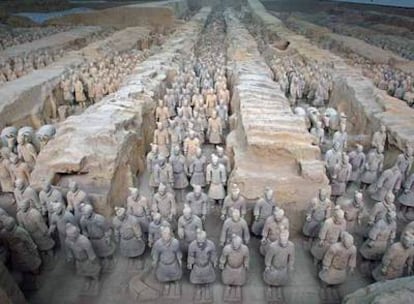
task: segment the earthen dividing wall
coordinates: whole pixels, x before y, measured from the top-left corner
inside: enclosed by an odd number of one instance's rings
[[[407,106],[405,102],[389,96],[385,92],[380,90],[375,87],[372,81],[363,76],[361,71],[346,64],[343,59],[310,43],[308,39],[288,29],[281,20],[268,13],[262,4],[257,0],[247,0],[247,4],[252,14],[253,19],[258,23],[263,25],[266,31],[282,39],[288,40],[290,43],[289,49],[295,50],[302,56],[310,60],[315,60],[319,62],[331,62],[334,66],[334,75],[333,73],[334,87],[330,105],[337,108],[348,115],[348,132],[352,135],[357,135],[361,138],[369,139],[372,135],[379,127],[381,123],[387,127],[389,143],[399,150],[403,150],[408,145],[414,146],[414,109]]]
[[[180,56],[186,57],[191,54],[211,10],[204,7],[192,20],[181,26],[168,40],[164,45],[162,50],[136,66],[133,72],[124,82],[119,91],[104,98],[101,102],[90,107],[83,113],[77,116],[72,116],[57,126],[57,134],[39,154],[32,176],[36,189],[40,186],[42,180],[49,180],[63,187],[67,187],[69,179],[78,181],[81,188],[91,194],[97,211],[107,216],[111,214],[114,206],[123,205],[128,194],[128,187],[136,185],[136,177],[144,168],[144,160],[146,149],[151,141],[155,124],[153,120],[153,114],[158,98],[163,96],[166,82],[178,67],[175,57]]]

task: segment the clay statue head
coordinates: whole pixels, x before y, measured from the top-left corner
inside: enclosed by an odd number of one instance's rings
[[[138,188],[130,187],[129,189],[131,197],[135,199],[137,199],[138,198],[140,193],[139,194],[139,190]]]
[[[340,238],[344,247],[348,249],[353,246],[354,242],[353,236],[349,233],[345,231],[344,230],[341,234]]]
[[[93,207],[89,204],[83,204],[82,208],[81,209],[82,215],[86,217],[84,218],[88,218],[92,217],[93,213]]]
[[[25,186],[25,182],[21,179],[16,179],[15,181],[15,185],[16,189],[23,190],[24,190]]]
[[[333,147],[334,151],[339,152],[340,150],[340,143],[336,141],[333,143]]]
[[[29,210],[30,206],[31,203],[29,199],[22,199],[24,200],[20,201],[18,205],[19,205],[19,209],[23,211],[23,212],[27,212]]]
[[[186,204],[183,210],[183,213],[184,219],[189,220],[192,218],[192,212],[191,208],[187,205]]]
[[[271,201],[273,198],[274,192],[272,188],[268,187],[267,186],[264,190],[264,196],[266,200],[267,201]]]
[[[123,220],[126,218],[126,209],[121,207],[115,207],[115,213],[118,218],[122,221]]]
[[[167,189],[165,184],[164,183],[160,183],[159,187],[158,188],[158,193],[162,196],[166,194],[167,193]]]
[[[66,236],[69,241],[76,241],[80,234],[80,232],[78,228],[72,224],[71,223],[67,223],[66,226]]]
[[[382,133],[386,133],[386,129],[385,125],[381,124],[380,128],[380,132]]]
[[[173,152],[175,156],[181,155],[180,154],[180,147],[177,145],[176,144],[173,148]]]
[[[193,189],[194,189],[194,194],[196,198],[199,198],[200,197],[202,193],[202,189],[200,185],[195,185]]]
[[[72,192],[76,192],[78,190],[78,186],[76,182],[75,181],[71,181],[69,184],[69,190]]]
[[[359,153],[363,152],[363,146],[359,144],[357,144],[356,147],[357,152]]]
[[[238,184],[233,184],[232,187],[231,192],[231,196],[232,200],[237,200],[239,198],[240,194],[240,188],[236,185]]]
[[[158,153],[158,145],[152,143],[151,146],[151,151],[154,153]]]
[[[357,191],[355,191],[354,196],[354,205],[357,207],[359,207],[363,205],[363,194],[361,192]]]
[[[211,161],[214,166],[217,166],[219,161],[219,160],[217,156],[218,155],[212,154],[211,157]]]
[[[197,148],[196,153],[197,158],[201,158],[202,156],[202,149],[201,148]]]
[[[53,209],[55,213],[55,214],[60,215],[62,215],[64,212],[65,208],[64,204],[63,204],[60,202],[54,202],[53,204],[54,208]]]
[[[233,234],[232,237],[231,244],[233,249],[236,250],[240,249],[242,244],[242,240],[241,237],[235,234]]]
[[[204,247],[204,246],[206,242],[207,236],[205,231],[199,229],[197,230],[197,234],[196,238],[197,244],[200,248]]]
[[[319,192],[319,197],[320,201],[325,201],[327,198],[327,190],[325,189],[320,189]]]
[[[191,138],[192,140],[195,139],[196,134],[195,133],[193,130],[190,130],[189,133],[190,140]]]
[[[152,218],[153,216],[153,221],[155,224],[159,224],[161,221],[161,214],[157,212],[155,212],[154,214],[153,212]]]
[[[163,107],[164,105],[164,103],[162,99],[159,99],[158,101],[158,105],[159,107]]]
[[[219,146],[217,146],[216,149],[217,154],[220,158],[224,156],[224,151],[223,147]]]
[[[240,211],[237,209],[233,209],[231,215],[232,213],[232,218],[233,222],[239,222],[240,220]]]
[[[275,207],[273,211],[273,215],[276,222],[279,222],[283,220],[284,216],[284,214],[285,214],[283,209],[276,207]]]
[[[215,109],[213,112],[212,110],[211,117],[214,119],[218,118],[217,117],[217,112]]]
[[[338,206],[336,207],[335,207],[333,215],[333,219],[336,224],[338,224],[342,222],[343,222],[344,218],[344,211]]]
[[[169,227],[165,227],[161,229],[161,238],[165,244],[166,243],[167,243],[171,241],[172,236],[171,231]]]
[[[349,162],[349,156],[345,153],[343,153],[342,156],[342,163],[343,165],[347,165]]]
[[[385,196],[384,203],[388,205],[392,204],[393,202],[394,204],[395,199],[395,195],[391,192],[393,191],[388,191],[386,195]]]

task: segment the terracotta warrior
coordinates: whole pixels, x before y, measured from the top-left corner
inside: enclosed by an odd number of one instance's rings
[[[74,226],[78,227],[78,223],[72,213],[66,210],[64,203],[57,201],[52,204],[54,206],[53,215],[51,216],[50,225],[48,232],[49,235],[52,235],[57,229],[60,246],[65,251],[63,252],[67,253],[67,249],[65,245],[66,237],[66,228],[68,223]]]
[[[406,181],[403,186],[403,190],[402,194],[398,197],[398,201],[400,205],[400,213],[404,220],[407,221],[413,221],[414,219],[414,172]]]
[[[29,166],[24,162],[19,159],[18,156],[13,153],[10,156],[10,162],[11,160],[10,169],[11,174],[12,172],[13,179],[14,181],[18,179],[20,179],[24,182],[25,186],[30,184],[30,171],[31,173]]]
[[[385,217],[386,213],[391,212],[396,212],[396,207],[394,203],[395,199],[395,198],[394,194],[390,191],[385,196],[384,200],[375,204],[371,211],[369,216],[369,220],[368,224],[371,226],[375,223],[381,219]]]
[[[24,161],[29,167],[31,171],[34,167],[36,162],[37,157],[37,153],[36,149],[32,143],[31,143],[28,135],[26,134],[19,134],[17,138],[17,151],[19,159],[23,161]]]
[[[148,230],[148,245],[151,249],[157,240],[161,238],[161,230],[166,227],[170,227],[170,225],[168,221],[162,219],[160,214],[156,212],[154,212],[152,218],[153,218],[152,222],[150,222]]]
[[[45,182],[41,191],[40,190],[39,197],[40,203],[42,207],[42,215],[46,214],[46,210],[47,211],[49,222],[50,223],[51,218],[54,212],[54,205],[57,201],[63,204],[65,203],[63,196],[61,192],[55,188],[52,187],[51,183],[47,181],[48,182]]]
[[[157,122],[163,123],[167,122],[170,117],[170,112],[168,108],[163,101],[164,100],[159,100],[158,105],[155,111],[155,117]]]
[[[386,139],[387,138],[386,129],[385,125],[382,125],[381,123],[380,130],[375,132],[372,139],[371,146],[371,147],[375,149],[379,148],[381,150],[379,151],[384,151],[385,147]]]
[[[315,145],[320,146],[318,145],[324,144],[325,140],[325,132],[322,126],[322,122],[321,121],[317,121],[315,127],[312,127],[310,131],[311,135],[313,135],[314,139],[312,143]]]
[[[157,145],[158,147],[159,152],[160,156],[167,157],[169,156],[169,151],[170,139],[168,131],[169,130],[163,127],[165,126],[161,123],[157,123],[157,128],[154,132],[154,136],[153,143]]]
[[[364,187],[366,187],[377,181],[378,176],[382,170],[383,166],[384,158],[383,152],[384,151],[379,148],[375,148],[377,149],[372,149],[368,154],[366,160],[365,166],[361,176],[361,183],[362,183]]]
[[[113,264],[112,258],[116,247],[114,242],[112,230],[108,221],[101,215],[94,212],[93,207],[89,204],[84,204],[81,209],[82,215],[80,221],[80,226],[82,230],[82,234],[89,238],[92,244],[94,250],[97,256],[102,259],[103,267],[108,270],[112,268]]]
[[[395,238],[396,232],[397,227],[395,219],[395,212],[391,211],[391,212],[386,213],[385,217],[376,222],[370,230],[368,234],[368,238],[363,244],[360,249],[360,252],[363,257],[368,260],[380,260],[385,252],[387,247],[392,244]]]
[[[399,192],[401,186],[401,182],[402,178],[401,173],[397,165],[396,165],[391,168],[384,171],[380,176],[377,181],[368,188],[369,193],[371,198],[376,201],[381,201],[385,199],[386,194],[390,191],[397,193]]]
[[[184,156],[185,154],[188,163],[191,164],[195,158],[197,158],[198,149],[200,149],[200,140],[196,137],[196,133],[192,130],[190,130],[189,135],[184,139],[184,143],[183,147],[184,151]]]
[[[242,238],[236,234],[230,236],[230,243],[224,247],[219,262],[219,268],[222,269],[222,281],[225,286],[224,295],[224,300],[235,299],[242,299],[241,287],[247,282],[247,271],[249,267],[249,250],[247,246],[243,244]]]
[[[196,290],[195,301],[207,301],[205,302],[213,301],[213,296],[210,284],[214,283],[216,279],[214,268],[217,267],[217,254],[214,242],[208,239],[205,231],[199,230],[197,233],[196,239],[190,243],[188,250],[187,267],[190,271],[190,282],[196,285]]]
[[[289,221],[285,214],[284,210],[280,208],[274,207],[273,214],[266,219],[263,230],[261,244],[260,248],[260,252],[262,255],[266,255],[268,249],[271,243],[278,241],[280,238],[281,233],[285,230],[289,231]]]
[[[206,172],[206,182],[210,185],[208,195],[210,199],[217,201],[221,204],[221,203],[225,197],[225,192],[224,187],[227,181],[227,176],[225,166],[219,163],[218,158],[214,153],[211,157],[211,164],[207,165]]]
[[[148,233],[148,229],[149,221],[151,216],[147,198],[141,195],[138,188],[129,188],[130,194],[127,199],[126,211],[128,215],[135,217],[139,224],[141,229],[144,233]]]
[[[147,170],[150,174],[149,182],[149,186],[153,188],[154,192],[158,186],[155,182],[154,173],[155,168],[158,163],[159,159],[159,155],[158,146],[155,144],[151,144],[151,151],[147,154],[146,159],[146,164]]]
[[[84,88],[82,81],[77,77],[75,77],[74,82],[75,101],[83,108],[87,107],[86,106],[86,99],[87,99],[85,95]]]
[[[246,221],[240,217],[240,212],[236,209],[232,211],[231,217],[226,219],[223,224],[220,237],[220,245],[223,246],[230,243],[233,234],[241,237],[245,244],[248,244],[250,239],[250,235],[248,227]]]
[[[178,236],[182,241],[182,252],[186,252],[190,243],[196,239],[197,235],[197,230],[203,230],[203,225],[202,221],[197,215],[193,214],[191,209],[189,206],[185,206],[183,210],[183,214],[178,220],[178,231],[177,229]]]
[[[312,246],[311,250],[312,256],[313,254],[315,264],[322,260],[327,250],[330,246],[338,241],[340,236],[342,232],[346,230],[346,222],[344,218],[344,211],[337,207],[336,207],[331,218],[326,219],[321,228],[319,232],[318,239]]]
[[[145,243],[143,239],[143,233],[139,222],[136,217],[127,213],[125,208],[115,208],[115,216],[113,219],[112,223],[114,231],[115,241],[119,246],[121,256],[132,259],[140,256],[144,253],[145,249]]]
[[[241,217],[245,218],[246,212],[246,202],[244,198],[240,193],[240,189],[237,184],[233,184],[230,190],[230,193],[225,197],[221,211],[221,219],[224,220],[229,217],[231,216],[231,211],[236,209],[239,210]]]
[[[342,153],[340,148],[340,144],[338,142],[334,142],[333,147],[333,148],[327,151],[325,155],[325,165],[329,176],[332,176],[336,165],[340,164],[342,157]]]
[[[11,170],[11,163],[9,158],[10,154],[10,149],[6,147],[2,147],[0,153],[0,188],[2,192],[13,192],[14,186],[13,174]]]
[[[173,170],[171,164],[162,156],[161,155],[158,159],[158,163],[155,165],[153,175],[154,179],[154,183],[158,188],[162,182],[165,186],[167,186],[169,191],[173,191],[172,190],[174,183],[174,179]]]
[[[161,217],[171,223],[174,220],[177,213],[176,207],[176,203],[174,195],[170,192],[167,191],[167,186],[166,188],[165,184],[161,183],[156,194],[154,195],[153,200],[152,208],[154,212],[156,212],[160,213]]]
[[[348,154],[349,159],[349,163],[350,163],[352,167],[352,171],[349,180],[351,182],[357,182],[357,184],[360,180],[361,175],[363,171],[365,164],[366,157],[363,151],[363,146],[357,143],[356,147],[357,148]]]
[[[208,205],[208,196],[203,192],[201,187],[199,185],[195,185],[192,192],[188,193],[186,196],[186,204],[191,208],[192,214],[197,215],[204,222],[208,213],[209,206]]]
[[[319,189],[319,197],[312,199],[310,207],[306,214],[306,221],[303,227],[303,234],[308,237],[313,238],[318,237],[320,229],[324,221],[330,217],[334,206],[330,200],[325,189]]]
[[[208,119],[208,123],[207,136],[210,144],[221,144],[222,142],[222,135],[223,135],[221,119],[218,116],[216,111],[214,110],[212,113],[211,117]]]
[[[27,231],[22,227],[16,224],[15,220],[11,217],[5,217],[4,220],[0,221],[0,226],[4,225],[4,231],[2,228],[2,238],[6,244],[10,254],[12,269],[19,272],[26,273],[37,274],[42,261],[37,250],[37,246],[32,239]]]
[[[288,283],[290,274],[293,273],[295,260],[295,247],[293,242],[289,241],[289,230],[283,230],[280,235],[280,238],[269,245],[267,252],[265,256],[265,270],[263,273],[263,279],[270,287],[277,287],[286,285]],[[271,288],[268,291],[269,295],[272,291]]]
[[[333,244],[328,248],[323,258],[322,263],[322,269],[319,273],[319,278],[327,285],[336,285],[344,283],[346,281],[347,273],[353,274],[356,264],[357,250],[354,244],[353,236],[347,232],[343,231],[340,236],[340,241]]]
[[[67,209],[72,212],[74,213],[75,218],[79,223],[81,216],[81,204],[84,203],[89,203],[87,195],[83,190],[79,189],[78,185],[75,181],[71,181],[69,184],[69,190],[66,197],[67,201]]]
[[[40,202],[37,192],[30,186],[25,184],[21,179],[17,179],[15,183],[15,186],[14,195],[17,205],[17,209],[19,209],[20,204],[23,200],[28,199],[33,205],[41,214],[45,214],[45,211],[43,207]]]
[[[344,212],[345,219],[347,223],[346,225],[347,231],[353,234],[359,232],[362,224],[362,220],[364,215],[365,209],[365,204],[362,193],[358,191],[355,191],[353,199],[345,200],[341,205],[341,207]]]
[[[261,236],[265,222],[268,217],[272,215],[273,210],[276,206],[276,202],[274,198],[274,191],[269,187],[265,187],[264,194],[262,198],[258,199],[255,205],[253,212],[254,217],[254,221],[251,228],[252,233],[257,236]]]
[[[165,284],[164,286],[163,295],[180,297],[180,288],[178,282],[182,276],[182,254],[180,248],[179,241],[173,237],[170,228],[167,227],[162,229],[161,234],[161,238],[156,241],[153,247],[151,255],[152,255],[153,265],[155,269],[155,275],[158,281]]]
[[[19,208],[16,217],[17,217],[17,221],[21,227],[25,229],[29,234],[40,252],[43,259],[49,262],[53,255],[53,248],[55,244],[53,240],[49,235],[47,226],[40,212],[36,208],[32,207],[29,199],[25,199],[19,203]]]
[[[229,175],[231,171],[231,164],[229,159],[227,155],[225,155],[223,147],[219,146],[216,146],[216,154],[219,159],[219,163],[223,164],[226,169],[227,176],[228,175]]]
[[[187,163],[185,157],[181,153],[179,146],[175,146],[173,149],[172,155],[170,156],[169,161],[172,167],[174,184],[173,183],[173,188],[176,189],[180,189],[178,190],[185,189],[189,185],[187,176],[188,172]]]
[[[189,174],[191,177],[190,182],[191,186],[195,187],[196,186],[205,187],[206,185],[206,173],[207,161],[206,157],[202,154],[202,152],[201,148],[197,148],[196,155],[194,159],[192,161],[189,166]]]
[[[352,171],[352,167],[350,163],[349,162],[349,157],[344,153],[343,152],[341,163],[335,166],[331,176],[331,194],[333,197],[337,197],[341,196],[345,193],[347,184],[350,178]]]
[[[405,152],[400,154],[397,158],[395,165],[400,169],[402,182],[406,182],[405,181],[408,177],[410,173],[414,158],[413,155],[413,148],[409,145],[405,150]]]
[[[376,281],[382,281],[395,279],[400,277],[404,275],[406,268],[408,276],[413,275],[414,259],[414,239],[412,235],[405,233],[401,237],[400,242],[395,243],[388,248],[385,253],[382,259],[381,264],[376,267],[372,273],[372,275]]]
[[[68,224],[66,230],[66,237],[67,259],[69,262],[74,261],[76,266],[76,272],[78,276],[85,277],[86,283],[83,287],[84,292],[94,291],[98,289],[98,281],[101,269],[100,262],[96,255],[91,242],[86,236],[82,235],[77,227],[70,224]]]

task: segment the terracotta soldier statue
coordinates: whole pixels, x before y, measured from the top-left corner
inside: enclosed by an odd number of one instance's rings
[[[82,234],[89,238],[92,244],[94,250],[97,256],[102,259],[104,271],[109,271],[113,266],[113,260],[112,260],[115,249],[116,248],[111,227],[107,220],[101,215],[94,212],[93,207],[89,204],[84,204],[81,209],[82,213],[80,221],[80,226],[82,230]]]
[[[263,273],[263,280],[268,286],[266,293],[268,300],[280,298],[283,296],[277,295],[281,293],[278,288],[287,284],[291,273],[293,273],[295,260],[295,247],[293,242],[289,241],[289,234],[288,230],[282,231],[278,240],[270,244],[270,245],[265,256],[265,269]]]
[[[363,146],[357,143],[356,147],[357,148],[348,154],[349,160],[350,163],[352,167],[352,171],[349,180],[351,182],[355,182],[359,183],[361,175],[363,171],[365,164],[365,159],[366,159],[365,155],[363,151]]]
[[[261,244],[260,249],[260,254],[265,255],[271,243],[278,241],[280,238],[280,234],[285,230],[289,231],[289,221],[285,214],[283,209],[275,207],[273,211],[273,214],[266,219],[263,230]]]
[[[365,167],[362,173],[361,178],[361,183],[362,183],[364,188],[365,188],[373,183],[377,181],[378,176],[382,170],[383,166],[384,159],[383,150],[380,149],[382,148],[375,148],[377,149],[372,149],[368,154],[366,160]]]
[[[211,157],[211,164],[207,165],[206,172],[206,182],[210,185],[208,195],[210,199],[218,201],[220,205],[225,197],[225,193],[224,186],[227,182],[227,178],[226,171],[224,166],[218,162],[218,158],[214,153]]]
[[[20,134],[17,138],[18,145],[17,146],[17,151],[19,159],[27,164],[30,170],[33,170],[34,167],[36,162],[37,154],[36,148],[34,146],[30,141],[28,135],[24,134]]]
[[[329,178],[332,175],[336,165],[340,164],[342,157],[342,153],[340,147],[340,143],[336,142],[335,142],[332,149],[328,150],[325,155],[325,164]]]
[[[306,215],[306,221],[303,227],[303,234],[308,237],[313,238],[318,237],[320,229],[324,221],[331,216],[331,212],[334,206],[330,200],[325,189],[319,189],[319,197],[312,199],[311,205]]]
[[[24,182],[25,186],[30,184],[30,171],[31,173],[29,166],[24,162],[19,160],[18,156],[13,153],[10,156],[10,162],[11,160],[10,169],[11,174],[12,172],[13,181],[20,179]]]
[[[63,92],[63,98],[64,100],[67,104],[72,106],[74,101],[74,94],[73,96],[74,91],[69,78],[70,77],[62,76],[60,86]]]
[[[371,147],[375,149],[379,147],[380,151],[384,151],[385,149],[386,137],[387,139],[386,129],[385,125],[382,125],[381,123],[380,130],[375,132],[372,138]]]
[[[344,218],[344,211],[337,207],[336,207],[331,218],[326,219],[321,228],[319,232],[318,241],[313,243],[311,250],[312,256],[313,254],[315,264],[322,260],[328,248],[334,243],[338,242],[341,232],[346,231],[346,222]]]
[[[394,165],[393,167],[384,171],[380,176],[377,181],[368,188],[369,193],[371,198],[376,201],[383,201],[387,193],[390,191],[397,193],[399,192],[401,185],[402,176],[397,165]]]
[[[173,237],[169,227],[167,227],[162,229],[161,234],[161,238],[156,241],[153,247],[151,255],[152,255],[153,265],[155,269],[155,275],[158,281],[165,284],[164,287],[163,294],[166,296],[179,297],[181,293],[178,281],[182,278],[182,255],[180,248],[179,241]]]
[[[246,202],[244,198],[240,193],[240,189],[237,184],[233,184],[229,194],[225,197],[221,211],[221,219],[224,220],[229,217],[231,216],[231,211],[236,209],[239,210],[241,217],[245,217],[247,209],[246,208]]]
[[[382,259],[381,264],[378,265],[376,269],[373,270],[372,274],[373,278],[377,281],[391,280],[403,276],[406,269],[409,276],[413,275],[414,257],[414,242],[413,235],[405,233],[401,237],[400,242],[396,242],[387,249]]]
[[[37,247],[27,231],[22,227],[16,224],[15,220],[11,217],[5,217],[4,220],[0,221],[0,227],[3,223],[4,227],[2,237],[6,244],[10,254],[11,262],[12,269],[19,272],[25,273],[38,274],[39,268],[42,262],[38,252]]]
[[[188,247],[190,243],[196,239],[197,235],[197,230],[203,230],[203,225],[201,219],[197,215],[193,214],[191,209],[189,206],[185,206],[183,210],[183,214],[178,220],[178,231],[177,229],[178,236],[182,241],[182,252],[187,252]]]
[[[203,192],[201,187],[199,185],[195,185],[192,192],[188,193],[186,196],[186,204],[191,208],[192,214],[196,215],[200,218],[201,218],[203,222],[205,222],[207,214],[208,214],[208,196]]]
[[[222,130],[222,126],[221,119],[217,116],[217,112],[214,110],[212,113],[211,117],[208,119],[208,123],[207,136],[210,144],[221,144],[222,142],[222,134],[223,134]]]
[[[9,158],[10,154],[10,149],[6,147],[2,147],[0,151],[0,187],[1,191],[5,193],[8,192],[13,192],[14,187],[13,174],[11,170],[11,163]]]
[[[395,219],[395,212],[391,211],[391,212],[386,213],[385,217],[376,222],[370,230],[368,234],[368,238],[363,244],[360,249],[360,252],[363,257],[368,260],[380,260],[389,245],[392,244],[395,238],[396,232],[397,227]]]
[[[407,146],[404,153],[401,153],[398,157],[395,164],[399,169],[401,173],[402,182],[406,182],[405,181],[408,177],[411,171],[412,166],[414,158],[413,155],[413,149],[411,146]]]
[[[150,210],[147,198],[141,195],[138,188],[129,188],[130,194],[127,199],[127,203],[126,210],[127,214],[132,216],[136,218],[136,219],[140,225],[142,232],[146,233],[148,232],[148,228],[150,217]]]
[[[221,121],[221,125],[223,129],[227,129],[228,125],[228,108],[225,102],[226,101],[219,101],[219,103],[216,109],[217,114]]]
[[[227,155],[225,155],[223,147],[219,146],[216,146],[216,154],[219,159],[219,163],[223,164],[226,169],[227,176],[228,175],[229,175],[231,171],[231,166],[230,161]]]
[[[213,112],[217,111],[216,110],[217,102],[217,98],[215,94],[214,95],[214,91],[211,87],[207,92],[206,96],[205,101],[206,99],[207,112],[209,117],[213,116]]]
[[[47,182],[44,183],[43,188],[39,193],[39,197],[40,203],[42,207],[42,211],[41,211],[43,215],[47,213],[46,212],[47,210],[49,223],[54,212],[54,203],[59,202],[63,204],[65,203],[61,192],[55,188],[52,187],[51,183],[47,181]]]
[[[55,244],[53,240],[49,235],[47,226],[40,212],[35,208],[31,204],[30,199],[23,199],[19,204],[19,208],[16,216],[18,224],[27,231],[32,239],[35,243],[38,249],[41,254],[43,260],[46,264],[52,260],[53,256],[53,248]]]
[[[247,246],[243,244],[242,238],[236,234],[230,236],[230,243],[224,247],[219,262],[219,266],[222,271],[222,281],[225,286],[224,295],[224,301],[233,300],[231,301],[241,300],[242,296],[241,288],[247,281],[247,271],[249,267],[249,250]]]
[[[78,223],[72,213],[65,209],[65,205],[61,202],[57,201],[52,204],[54,210],[50,222],[50,226],[48,232],[49,236],[53,234],[57,229],[60,246],[64,251],[66,255],[67,249],[65,245],[66,237],[66,228],[68,223],[74,226],[78,227]]]
[[[345,193],[347,184],[350,178],[352,171],[352,167],[350,163],[349,165],[349,157],[344,153],[343,152],[341,163],[336,165],[331,176],[331,194],[333,197],[337,197],[341,196]]]
[[[71,181],[69,184],[69,190],[66,197],[67,201],[67,209],[72,212],[74,213],[75,218],[79,223],[81,216],[81,204],[84,203],[84,204],[89,203],[87,195],[83,190],[79,189],[78,185],[75,181]]]
[[[76,76],[73,82],[74,83],[75,101],[83,108],[87,107],[86,106],[86,98],[82,81]]]
[[[154,212],[152,218],[153,216],[153,220],[150,222],[148,230],[148,245],[151,249],[157,240],[161,238],[161,230],[166,227],[170,227],[170,225],[168,221],[162,219],[160,214],[156,212]]]
[[[273,210],[276,206],[276,202],[274,198],[274,191],[269,187],[265,187],[264,194],[262,198],[258,199],[255,205],[253,212],[254,217],[254,221],[251,228],[252,233],[257,236],[261,236],[266,219],[273,214]]]
[[[315,127],[312,127],[310,131],[311,135],[313,135],[314,139],[312,143],[315,145],[319,146],[325,143],[325,132],[322,126],[322,122],[321,121],[317,121]]]
[[[347,140],[348,138],[346,130],[346,125],[345,123],[341,123],[340,125],[340,129],[334,133],[333,138],[333,143],[337,142],[339,145],[340,150],[344,152],[346,150],[347,146]]]
[[[77,275],[86,278],[86,284],[83,285],[83,292],[86,293],[96,294],[98,289],[98,282],[101,269],[100,262],[96,255],[91,242],[86,236],[82,235],[77,227],[68,223],[66,231],[66,236],[67,260],[70,261],[75,261]]]
[[[402,194],[398,197],[398,201],[400,205],[400,216],[401,214],[403,220],[408,221],[414,221],[414,173],[410,175],[410,176],[406,181],[403,186],[403,190]]]
[[[206,186],[206,172],[207,162],[206,158],[202,153],[202,152],[201,148],[197,148],[196,155],[196,156],[192,161],[189,166],[189,175],[191,176],[190,183],[193,187],[197,186],[204,187]]]
[[[230,243],[233,234],[237,235],[241,237],[245,244],[248,244],[250,239],[250,235],[248,227],[246,221],[240,217],[240,212],[236,209],[232,211],[232,216],[224,221],[220,237],[220,245],[223,246]]]
[[[196,136],[195,132],[191,130],[190,130],[189,134],[184,140],[184,147],[183,145],[184,150],[184,154],[186,157],[188,164],[189,162],[190,165],[197,156],[197,152],[199,148],[200,150],[200,141]]]
[[[160,156],[167,157],[169,156],[169,151],[170,139],[168,131],[164,126],[162,123],[157,123],[157,128],[154,132],[154,136],[153,143],[157,145],[158,147]]]
[[[185,158],[181,153],[179,146],[175,146],[173,149],[172,155],[170,156],[169,161],[172,167],[173,177],[174,182],[173,187],[175,189],[181,190],[187,188],[188,184],[189,185],[187,177],[188,172],[187,163]]]
[[[15,186],[14,195],[17,205],[17,209],[19,209],[20,204],[23,200],[28,199],[31,203],[41,214],[45,214],[45,211],[43,207],[40,202],[39,197],[36,191],[30,186],[25,184],[22,179],[17,179],[15,182]]]
[[[152,187],[154,192],[155,192],[155,188],[159,187],[158,186],[155,181],[154,172],[155,168],[158,163],[159,159],[159,155],[158,146],[155,144],[151,144],[151,151],[147,154],[146,158],[146,162],[147,170],[150,174],[149,182],[149,186]]]
[[[156,165],[155,164],[153,175],[154,179],[154,183],[158,188],[161,183],[168,187],[168,191],[173,191],[174,179],[173,170],[171,164],[162,156],[160,156]]]
[[[195,301],[204,302],[209,302],[213,301],[213,296],[210,284],[214,283],[216,277],[214,269],[217,265],[217,254],[214,242],[208,239],[205,231],[199,230],[197,232],[197,236],[195,240],[191,242],[188,248],[187,268],[190,270],[190,283],[197,285],[196,290]]]
[[[355,191],[353,199],[346,200],[340,205],[344,213],[345,219],[347,223],[346,226],[347,231],[353,234],[360,232],[360,228],[362,224],[362,219],[364,215],[365,209],[365,204],[362,193],[358,191]]]
[[[168,130],[170,138],[170,142],[172,149],[176,146],[177,146],[181,147],[183,143],[184,139],[182,136],[182,132],[180,128],[175,120],[170,120]]]
[[[153,198],[152,211],[160,213],[161,217],[171,223],[174,220],[177,213],[176,207],[176,203],[174,195],[170,192],[168,192],[166,187],[162,182],[158,188],[158,192],[156,192]]]
[[[357,249],[354,244],[353,236],[347,232],[343,231],[340,236],[340,241],[333,244],[328,248],[323,258],[322,263],[322,269],[319,273],[319,278],[327,285],[336,285],[344,283],[346,279],[348,271],[352,274],[356,266]]]
[[[390,191],[385,196],[384,200],[375,204],[370,213],[369,220],[368,224],[372,226],[375,223],[379,220],[385,217],[386,213],[389,212],[396,212],[396,208],[394,202],[395,198],[394,194]]]
[[[163,123],[167,122],[170,117],[170,114],[169,109],[162,100],[158,100],[158,105],[155,111],[155,117],[157,122]]]
[[[112,223],[114,231],[115,241],[119,246],[121,256],[129,258],[132,263],[135,258],[140,256],[144,253],[145,249],[145,243],[143,239],[143,233],[141,229],[140,223],[138,222],[137,218],[132,215],[128,214],[124,208],[115,207],[115,216],[113,219]]]

